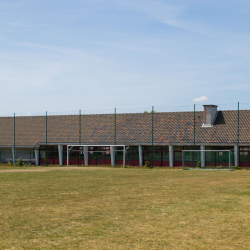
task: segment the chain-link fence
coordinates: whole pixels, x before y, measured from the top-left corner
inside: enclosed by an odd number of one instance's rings
[[[121,156],[118,149],[120,145],[126,145],[126,164],[134,166],[144,165],[155,166],[182,166],[182,150],[231,150],[233,154],[233,164],[250,167],[250,103],[233,103],[232,104],[206,105],[164,106],[133,108],[118,108],[94,111],[79,110],[68,112],[48,112],[32,114],[24,114],[2,115],[0,119],[0,162],[17,162],[21,157],[23,163],[42,165],[66,165],[67,151],[67,145],[76,145],[70,153],[70,165],[84,165],[91,163],[96,165],[103,164],[111,164],[111,145],[115,147],[115,164],[120,164]],[[85,162],[86,154],[83,147],[88,147],[85,151],[88,151],[88,163]],[[209,164],[208,159],[205,164]]]

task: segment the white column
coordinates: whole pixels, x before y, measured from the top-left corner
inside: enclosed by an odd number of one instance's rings
[[[201,151],[201,167],[204,168],[205,168],[205,151]],[[205,146],[203,145],[201,145],[200,148],[201,150],[205,150]]]
[[[58,145],[58,149],[59,161],[59,165],[61,165],[62,167],[63,163],[63,145]]]
[[[239,149],[237,145],[235,145],[234,148],[234,155],[235,159],[234,157],[235,161],[235,166],[239,166]]]
[[[143,149],[141,145],[139,145],[139,165],[142,166],[143,166]]]
[[[88,166],[88,146],[84,146],[84,158],[85,166]]]
[[[115,146],[112,146],[110,147],[111,151],[111,166],[113,166],[114,168],[115,164]]]
[[[171,145],[169,145],[169,165],[170,167],[174,167],[174,153],[173,146]]]
[[[17,157],[16,153],[16,149],[15,151],[15,155],[14,152],[14,148],[12,148],[12,154],[13,164],[15,164],[15,158]]]
[[[41,165],[39,164],[40,158],[39,152],[39,148],[35,148],[35,160],[36,166],[37,166]]]

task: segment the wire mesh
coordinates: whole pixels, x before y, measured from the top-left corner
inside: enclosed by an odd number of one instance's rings
[[[232,168],[232,161],[233,163],[232,155],[232,151],[226,150],[206,150],[202,151],[196,150],[197,151],[190,150],[188,151],[183,151],[182,154],[183,168],[184,170],[195,169],[206,169],[227,170],[231,170]]]
[[[245,151],[250,142],[250,103],[228,103],[226,104],[218,104],[216,108],[216,112],[210,114],[212,117],[209,126],[204,123],[207,113],[204,106],[201,104],[178,106],[150,106],[135,108],[131,107],[125,108],[117,108],[98,110],[77,110],[60,112],[26,113],[7,114],[0,116],[0,123],[1,131],[0,140],[3,162],[11,158],[15,162],[17,157],[16,155],[16,149],[23,148],[32,148],[32,152],[38,151],[37,155],[40,156],[40,164],[65,164],[59,162],[59,149],[59,145],[63,146],[71,144],[85,145],[89,144],[98,145],[125,145],[137,147],[135,153],[131,152],[126,154],[137,157],[136,154],[140,155],[138,147],[141,146],[142,156],[141,165],[148,161],[151,166],[162,166],[166,165],[177,166],[182,162],[178,160],[180,150],[175,148],[182,146],[181,150],[188,147],[201,149],[203,144],[205,150],[212,146],[216,148],[226,146],[234,147],[237,146],[238,155],[235,159],[237,165],[250,166],[250,159],[246,164],[246,154],[250,155],[250,151]],[[53,157],[49,146],[58,146],[54,151]],[[162,148],[168,146],[167,154]],[[160,152],[154,150],[158,147],[161,147]],[[85,159],[78,160],[79,164]],[[35,161],[35,157],[33,157],[32,163]],[[173,149],[168,148],[173,145]],[[61,150],[63,155],[65,150]]]

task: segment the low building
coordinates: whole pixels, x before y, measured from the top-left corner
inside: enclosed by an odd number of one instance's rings
[[[194,112],[179,112],[145,113],[116,114],[98,115],[85,115],[47,116],[36,116],[14,117],[0,117],[0,146],[1,162],[17,161],[22,156],[23,161],[38,165],[51,164],[67,165],[67,145],[82,145],[74,147],[74,151],[70,152],[69,165],[98,165],[102,164],[109,165],[122,164],[123,154],[119,145],[128,145],[126,155],[126,165],[132,165],[136,166],[143,165],[147,161],[155,166],[168,166],[173,167],[182,165],[182,150],[192,149],[203,150],[231,150],[233,154],[233,165],[245,167],[250,167],[250,110],[241,110],[239,113],[240,121],[238,125],[238,111],[218,111],[216,105],[204,105],[204,111],[195,112],[195,123],[194,119]],[[223,164],[223,159],[216,159],[208,153],[203,153],[203,165]]]

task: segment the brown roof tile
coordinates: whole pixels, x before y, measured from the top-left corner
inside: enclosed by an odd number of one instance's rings
[[[193,130],[194,126],[193,121],[194,117],[192,112],[171,112],[167,113],[154,113],[154,143],[193,143]],[[203,112],[196,112],[196,143],[233,143],[237,142],[237,111],[219,111],[218,115],[213,127],[202,128],[203,118]],[[139,113],[135,114],[116,114],[116,144],[139,143],[152,143],[152,114],[148,113]],[[98,144],[110,144],[114,143],[115,119],[113,114],[105,115],[81,115],[81,143],[89,144],[93,143]],[[47,139],[48,143],[63,143],[67,144],[74,143],[79,143],[79,117],[75,115],[67,116],[48,116],[47,123]],[[28,116],[26,117],[16,117],[16,146],[33,146],[37,143],[46,143],[46,120],[45,116]],[[0,145],[13,145],[14,137],[14,121],[13,117],[0,117]],[[250,110],[244,110],[240,112],[240,143],[250,143]]]

